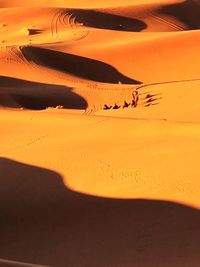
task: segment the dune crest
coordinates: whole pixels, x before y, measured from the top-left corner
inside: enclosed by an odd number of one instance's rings
[[[199,267],[200,216],[199,171],[200,132],[200,0],[76,0],[23,0],[0,0],[0,177],[0,266],[113,267]]]

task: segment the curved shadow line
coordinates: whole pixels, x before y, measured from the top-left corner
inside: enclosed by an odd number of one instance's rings
[[[42,48],[29,46],[27,47],[22,47],[21,49],[26,59],[30,62],[32,61],[37,64],[52,68],[56,70],[76,76],[82,78],[98,82],[107,83],[113,83],[117,84],[120,82],[126,84],[141,84],[141,82],[128,77],[122,74],[116,69],[110,65],[100,61],[88,58],[67,53],[60,52]]]
[[[162,7],[157,10],[157,13],[164,14],[177,18],[183,23],[187,26],[187,30],[195,30],[200,29],[200,4],[198,4],[191,0],[186,0],[184,1],[185,2],[167,5],[166,5]]]
[[[1,237],[0,248],[0,257],[15,260],[57,266],[86,266],[90,267],[115,266],[136,266],[150,267],[161,266],[169,267],[184,266],[193,266],[192,262],[199,263],[200,257],[199,252],[200,230],[200,214],[199,210],[183,205],[167,201],[138,199],[115,199],[101,198],[71,191],[63,183],[61,175],[53,171],[25,164],[4,158],[0,158],[0,233]]]
[[[0,76],[0,106],[12,108],[16,108],[20,106],[24,108],[36,110],[40,110],[45,109],[49,107],[58,107],[58,106],[69,109],[86,109],[88,105],[85,99],[79,95],[72,91],[74,89],[69,87],[58,85],[47,84],[29,81],[8,77]]]
[[[93,10],[92,10],[73,9],[72,12],[73,16],[75,16],[75,21],[82,24],[87,27],[91,27],[95,28],[120,31],[135,32],[139,32],[143,30],[147,27],[146,23],[141,20],[133,18],[126,17],[112,14],[102,12]]]

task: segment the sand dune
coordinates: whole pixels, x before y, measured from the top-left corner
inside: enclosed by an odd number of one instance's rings
[[[141,4],[136,6],[120,7],[113,9],[107,9],[111,12],[114,11],[114,14],[119,14],[133,18],[137,18],[143,20],[147,27],[146,27],[145,31],[161,31],[175,31],[192,30],[199,29],[200,24],[198,19],[200,11],[199,10],[199,1],[186,0],[184,1],[175,1],[171,2],[167,1],[161,3],[161,1],[154,1],[154,3],[150,3],[146,2],[146,4]],[[190,15],[188,15],[188,10],[190,10]]]
[[[25,47],[21,50],[23,54],[29,62],[33,61],[34,63],[51,68],[64,73],[79,77],[86,80],[95,81],[103,83],[116,83],[120,82],[126,84],[140,84],[140,82],[127,77],[120,73],[112,66],[99,61],[70,54],[66,53],[56,52],[52,50],[34,47]]]
[[[1,192],[1,203],[8,203],[6,207],[1,205],[1,209],[5,215],[5,226],[1,225],[1,238],[4,242],[4,246],[1,246],[1,256],[8,258],[11,252],[14,259],[29,262],[36,262],[51,266],[85,266],[107,266],[130,266],[136,262],[138,266],[188,266],[191,262],[193,266],[198,266],[199,215],[199,211],[190,207],[171,202],[139,199],[130,200],[99,198],[73,192],[65,187],[59,174],[52,171],[1,158],[0,163],[1,173],[5,174],[8,179],[1,179],[1,184],[4,188]],[[11,189],[14,193],[9,197]],[[23,171],[24,177],[20,176]]]
[[[1,87],[0,96],[0,105],[5,107],[18,108],[16,107],[34,109],[38,110],[43,109],[50,107],[57,107],[62,106],[63,108],[80,109],[86,109],[87,105],[86,101],[80,96],[73,93],[72,89],[64,86],[59,86],[48,84],[36,83],[18,79],[1,76],[0,79],[0,89]]]
[[[199,193],[200,107],[199,103],[200,95],[200,0],[151,0],[79,1],[47,0],[36,1],[0,0],[0,132],[1,136],[0,149],[0,266],[7,266],[104,267],[108,266],[139,267],[199,267],[199,214],[200,202]]]
[[[104,0],[103,1],[98,0],[93,3],[89,3],[88,1],[84,0],[77,1],[69,0],[67,3],[62,0],[42,0],[40,3],[41,6],[47,6],[66,7],[66,5],[72,7],[81,7],[85,8],[98,7],[104,7],[115,6],[113,7],[120,6],[124,6],[133,4],[133,3],[137,5],[149,3],[154,3],[157,1],[155,0],[124,0],[126,1],[117,0],[113,3],[114,2],[108,2]],[[11,0],[7,1],[5,0],[1,0],[0,2],[0,6],[5,8],[6,7],[30,6],[32,7],[34,6],[38,6],[38,4],[33,0],[25,0],[23,4],[18,0]],[[182,0],[168,0],[169,3],[180,2],[184,0]],[[165,0],[159,0],[160,3],[164,3],[167,1]],[[193,0],[194,2],[199,0]]]

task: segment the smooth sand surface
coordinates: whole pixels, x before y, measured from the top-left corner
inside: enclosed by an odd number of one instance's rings
[[[38,1],[0,0],[0,190],[0,266],[108,267],[199,267],[200,263],[200,175],[199,162],[200,140],[200,0],[145,0],[79,1],[65,0]],[[133,93],[135,89],[139,94],[139,100],[135,108],[133,104]]]

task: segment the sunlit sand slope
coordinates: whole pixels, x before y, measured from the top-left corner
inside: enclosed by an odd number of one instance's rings
[[[47,0],[36,1],[0,0],[0,185],[0,266],[119,267],[199,267],[200,218],[199,169],[200,134],[200,0],[153,0],[79,1]]]

